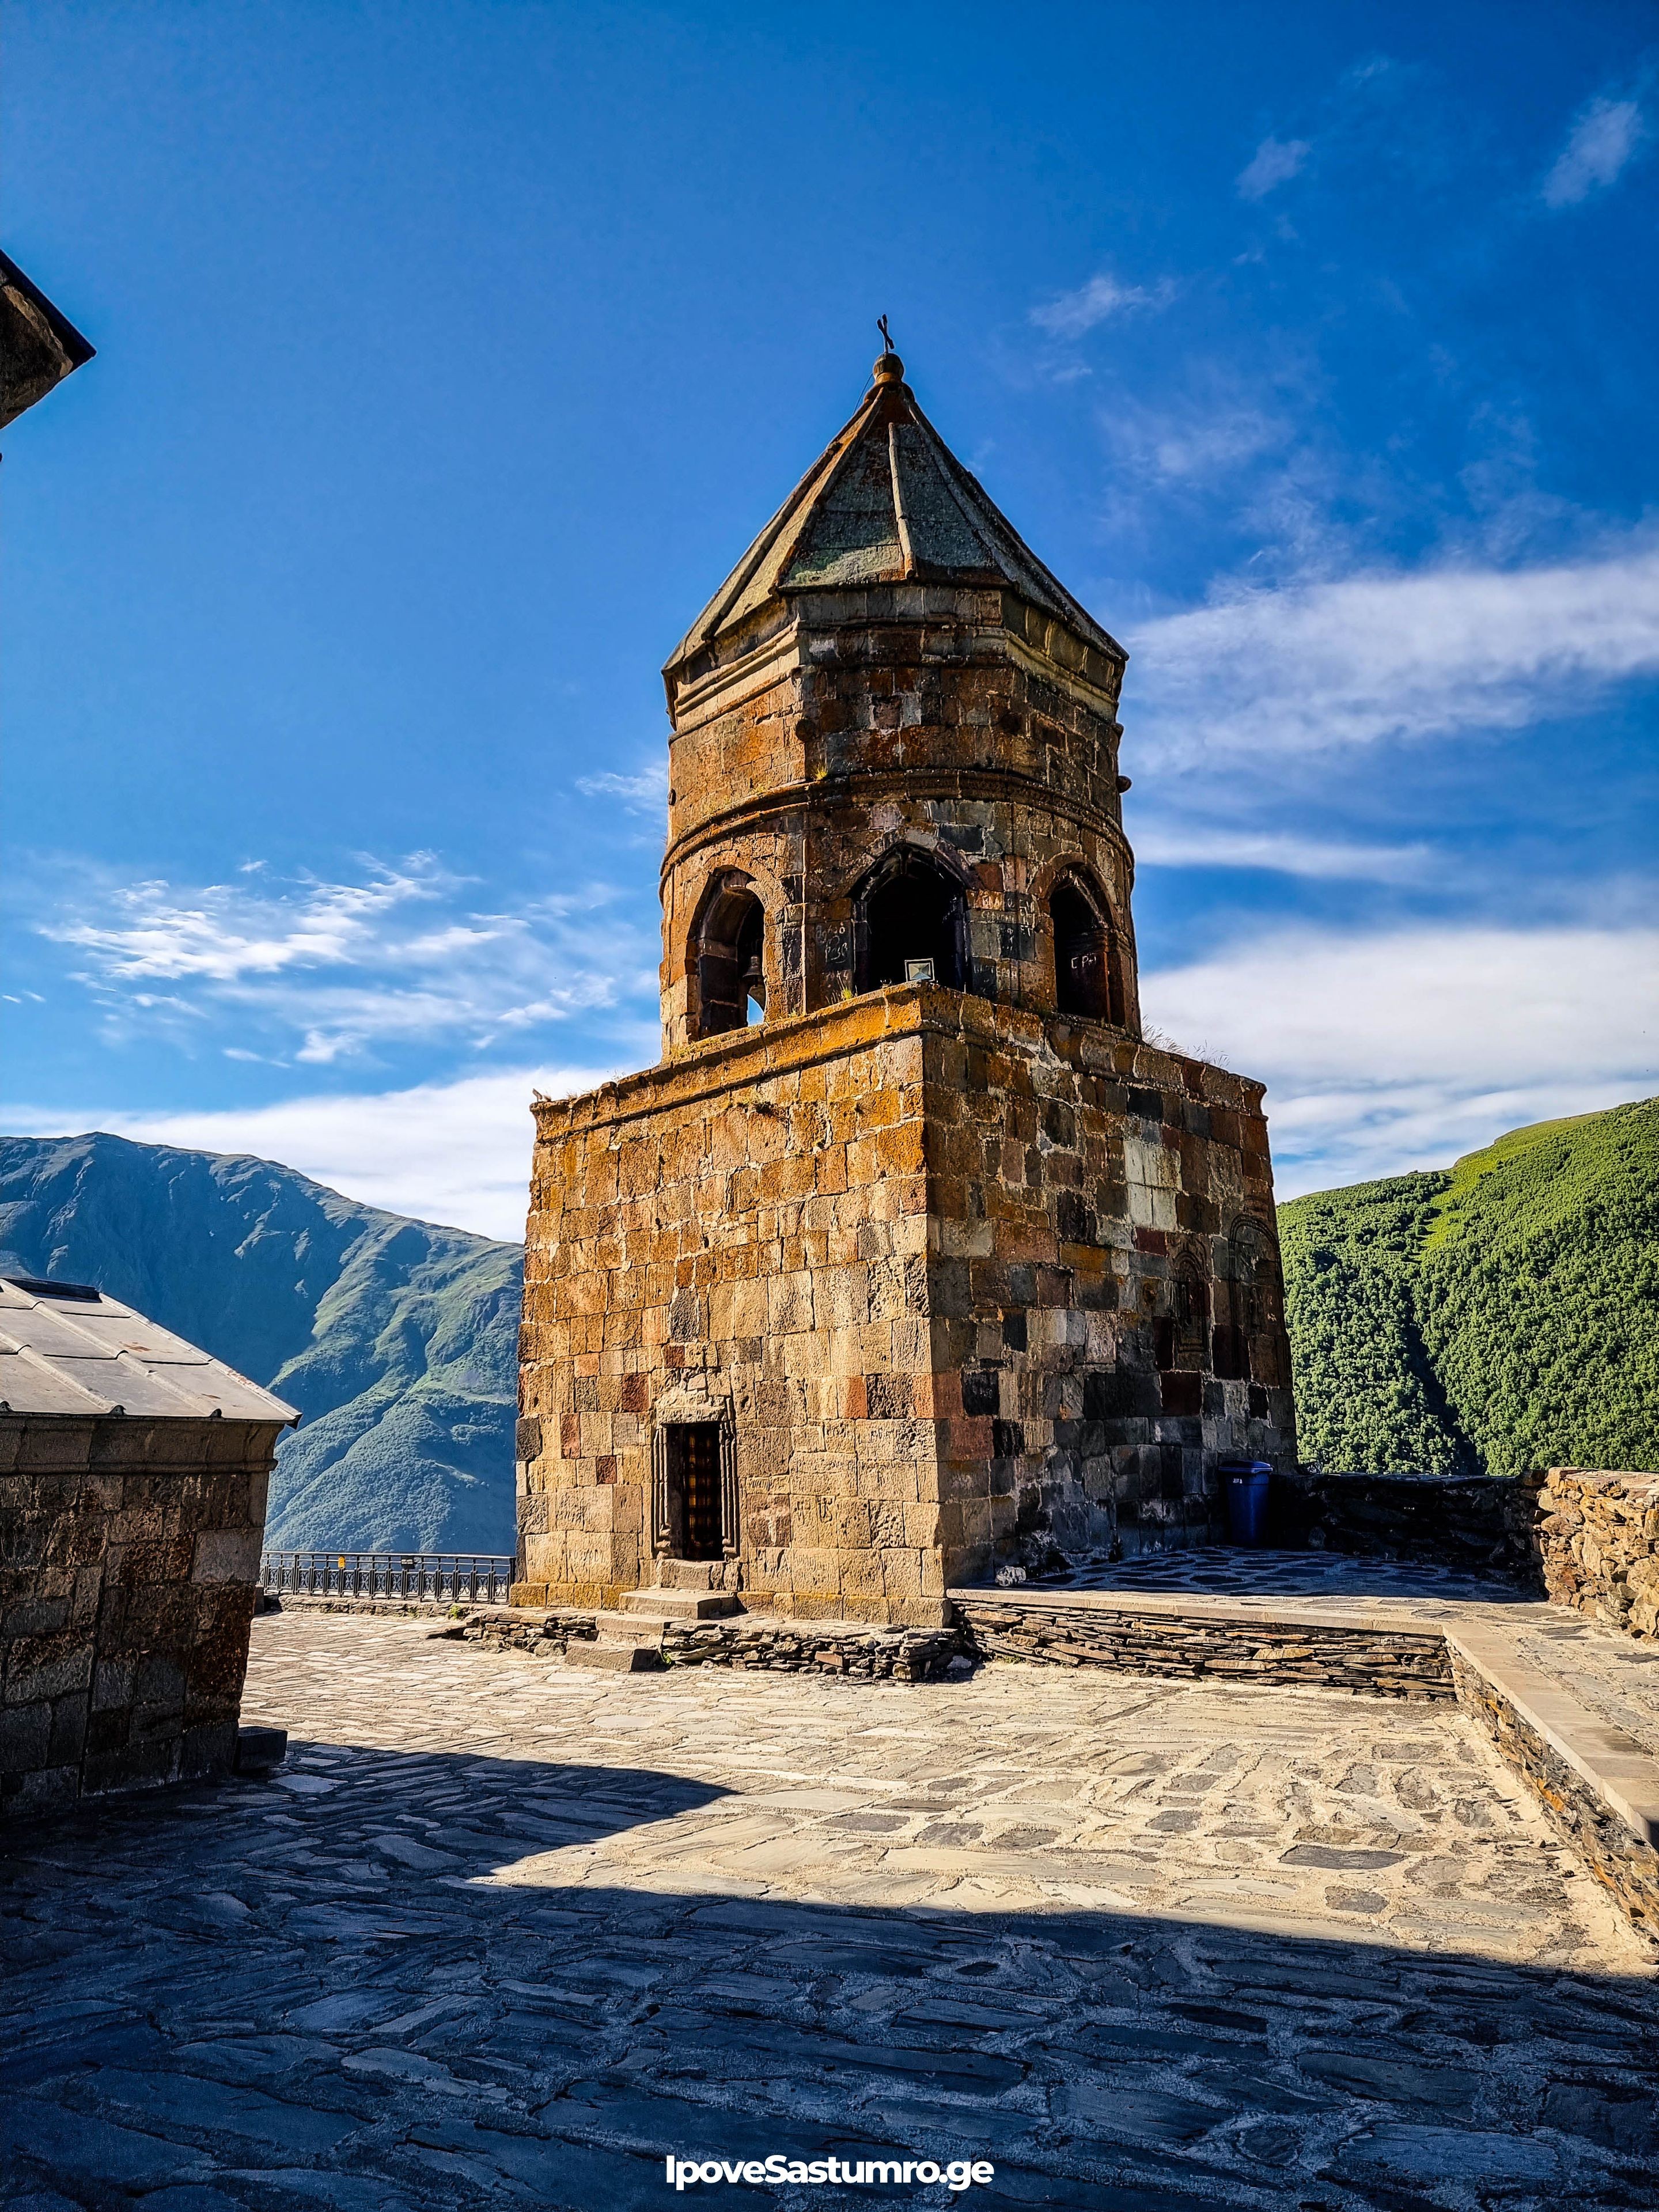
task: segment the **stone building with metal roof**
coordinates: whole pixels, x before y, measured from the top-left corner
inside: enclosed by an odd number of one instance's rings
[[[280,1433],[300,1418],[293,1407],[92,1285],[15,1278],[0,1279],[0,1816],[58,1809],[85,1794],[214,1774],[233,1765],[270,1475]]]
[[[929,1625],[944,1618],[946,1587],[1059,1548],[1088,1553],[1206,1540],[1219,1525],[1218,1462],[1228,1455],[1293,1460],[1290,1373],[1261,1085],[1146,1042],[1141,1031],[1117,712],[1127,655],[1032,553],[925,418],[890,349],[860,408],[740,561],[664,670],[670,721],[660,1064],[579,1099],[538,1102],[526,1254],[520,1464],[521,1601],[669,1605],[676,1591],[795,1614]]]
[[[0,429],[4,428],[50,392],[70,374],[94,357],[94,348],[8,255],[0,252]]]

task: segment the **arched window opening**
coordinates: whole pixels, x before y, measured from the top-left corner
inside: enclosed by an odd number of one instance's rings
[[[1048,901],[1054,945],[1056,1005],[1058,1012],[1104,1022],[1122,1023],[1121,986],[1115,959],[1111,930],[1103,902],[1097,902],[1075,876],[1057,880]]]
[[[858,988],[861,992],[909,981],[930,981],[952,989],[965,988],[966,901],[960,883],[926,854],[905,847],[881,864],[867,879],[858,898]]]
[[[696,934],[697,1035],[703,1038],[750,1025],[763,1018],[765,1006],[764,946],[765,915],[760,902],[741,879],[720,887],[708,902]]]

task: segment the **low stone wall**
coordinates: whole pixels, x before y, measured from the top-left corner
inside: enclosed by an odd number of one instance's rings
[[[659,1648],[667,1666],[722,1666],[744,1671],[826,1674],[862,1680],[938,1680],[972,1671],[961,1637],[953,1630],[886,1630],[854,1624],[802,1623],[755,1614],[665,1626]],[[447,1632],[497,1650],[516,1649],[545,1659],[561,1656],[570,1640],[594,1641],[599,1629],[595,1614],[569,1610],[543,1613],[502,1608],[478,1611]]]
[[[669,1664],[799,1673],[818,1672],[860,1679],[934,1680],[972,1670],[958,1634],[953,1630],[872,1631],[848,1626],[750,1618],[671,1626],[665,1632],[661,1650]]]
[[[18,1817],[58,1811],[84,1795],[200,1777],[233,1768],[270,1467],[279,1426],[224,1419],[0,1416],[0,1815]]]
[[[594,1613],[568,1611],[548,1613],[518,1607],[477,1608],[455,1620],[450,1626],[431,1632],[434,1635],[477,1643],[495,1650],[514,1650],[543,1658],[559,1658],[570,1640],[595,1641],[599,1627]],[[361,1609],[369,1609],[369,1601],[363,1600]]]
[[[1457,1700],[1488,1733],[1507,1764],[1521,1775],[1539,1798],[1553,1825],[1585,1862],[1594,1876],[1611,1890],[1634,1925],[1647,1936],[1659,1942],[1659,1851],[1633,1832],[1629,1824],[1567,1763],[1484,1673],[1455,1650],[1450,1654]]]
[[[1659,1474],[1552,1468],[1538,1498],[1543,1576],[1549,1597],[1640,1638],[1659,1638]]]
[[[981,1601],[957,1594],[955,1601],[973,1649],[984,1655],[1073,1666],[1099,1665],[1126,1672],[1185,1679],[1237,1680],[1265,1684],[1328,1688],[1416,1700],[1451,1700],[1455,1694],[1443,1638],[1368,1629],[1342,1629],[1279,1621],[1103,1607],[1028,1607],[992,1598]]]
[[[1326,1549],[1349,1554],[1415,1559],[1475,1571],[1503,1573],[1540,1588],[1535,1522],[1540,1477],[1452,1477],[1419,1474],[1379,1474],[1301,1471],[1274,1474],[1270,1501],[1270,1541],[1293,1549]]]

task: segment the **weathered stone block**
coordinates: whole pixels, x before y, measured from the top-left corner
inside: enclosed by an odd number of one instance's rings
[[[170,1781],[184,1771],[187,1741],[194,1771],[228,1768],[255,1594],[267,1475],[280,1425],[275,1421],[96,1419],[0,1414],[0,1455],[13,1470],[0,1489],[0,1520],[24,1540],[8,1542],[12,1563],[0,1619],[0,1811],[33,1816],[99,1790]]]

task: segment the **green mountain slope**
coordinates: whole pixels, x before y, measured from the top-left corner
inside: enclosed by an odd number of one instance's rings
[[[1659,1098],[1512,1132],[1451,1168],[1310,1195],[1279,1209],[1302,1458],[1333,1470],[1515,1473],[1553,1464],[1659,1468]]]
[[[269,1541],[283,1547],[511,1552],[514,1540],[513,1439],[521,1258],[520,1248],[394,1216],[351,1201],[275,1163],[151,1146],[95,1133],[56,1139],[0,1139],[0,1270],[94,1282],[275,1390],[306,1416],[281,1445],[267,1527]]]

